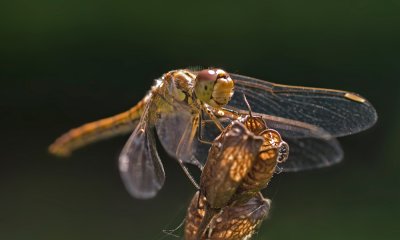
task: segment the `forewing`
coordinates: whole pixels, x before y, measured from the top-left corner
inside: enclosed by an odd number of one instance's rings
[[[292,172],[317,168],[327,167],[340,162],[343,158],[343,152],[341,147],[338,141],[334,138],[327,140],[323,139],[309,138],[289,138],[285,139],[289,146],[289,158],[284,162],[278,165],[278,170],[276,171]]]
[[[157,152],[156,143],[154,136],[154,128],[151,119],[149,108],[148,105],[137,127],[128,140],[121,153],[119,159],[119,169],[124,184],[129,193],[136,198],[145,199],[154,197],[164,184],[165,178],[165,173],[160,159]]]
[[[336,90],[290,86],[277,84],[245,76],[234,74],[230,74],[235,83],[235,93],[229,105],[235,108],[246,110],[247,108],[241,93],[245,94],[251,106],[253,111],[265,114],[298,121],[313,125],[323,129],[331,135],[335,137],[353,134],[371,127],[377,121],[377,115],[373,106],[364,98],[354,93]]]

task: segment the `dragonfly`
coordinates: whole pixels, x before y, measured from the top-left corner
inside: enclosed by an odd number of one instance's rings
[[[227,72],[218,68],[210,68],[201,70],[181,69],[169,71],[155,81],[155,83],[147,95],[133,107],[127,111],[111,117],[88,123],[67,132],[50,145],[49,152],[59,156],[67,156],[75,150],[91,143],[118,135],[132,133],[119,156],[119,169],[124,184],[130,194],[137,198],[145,199],[154,197],[165,183],[165,172],[156,148],[156,136],[168,154],[177,159],[182,168],[189,177],[185,164],[193,164],[202,169],[206,161],[209,145],[201,138],[214,139],[206,125],[223,132],[222,119],[235,120],[246,114],[247,109],[240,93],[245,94],[251,104],[255,114],[262,117],[268,126],[278,131],[291,148],[290,161],[282,162],[281,171],[296,171],[329,166],[342,160],[343,153],[335,137],[357,133],[370,127],[377,121],[377,115],[373,106],[363,97],[355,93],[345,91],[284,85]],[[204,118],[208,118],[212,124],[208,124]]]

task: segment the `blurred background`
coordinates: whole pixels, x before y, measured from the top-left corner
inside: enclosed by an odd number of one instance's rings
[[[155,199],[145,201],[135,200],[127,194],[120,179],[116,159],[128,136],[124,136],[92,145],[77,152],[68,159],[59,159],[47,154],[47,146],[62,133],[85,122],[108,116],[128,109],[141,99],[157,77],[168,70],[190,66],[220,67],[229,71],[286,84],[342,89],[360,93],[376,107],[379,117],[378,123],[370,130],[340,139],[345,152],[345,159],[340,165],[324,169],[297,173],[276,175],[265,195],[272,199],[272,210],[255,239],[395,239],[400,233],[398,225],[400,213],[399,171],[400,117],[400,3],[394,0],[300,1],[291,0],[273,1],[181,1],[75,1],[42,0],[30,1],[17,0],[0,2],[0,108],[1,114],[0,239],[177,239],[162,233],[163,229],[173,229],[181,223],[194,190],[179,168],[177,163],[162,153],[167,175],[166,185]]]

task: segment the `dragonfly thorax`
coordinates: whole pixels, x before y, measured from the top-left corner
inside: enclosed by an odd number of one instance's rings
[[[163,90],[159,90],[165,98],[171,97],[176,100],[181,102],[182,101],[186,101],[188,102],[192,100],[192,93],[193,83],[196,76],[190,72],[186,70],[173,70],[163,75],[162,80],[162,84],[156,86]]]
[[[219,69],[206,69],[198,72],[195,80],[194,89],[195,94],[198,99],[214,107],[218,107],[226,105],[230,100],[233,94],[234,90],[234,83],[228,73],[223,70]]]

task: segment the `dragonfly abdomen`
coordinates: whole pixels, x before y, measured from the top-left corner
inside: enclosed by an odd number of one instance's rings
[[[143,111],[148,99],[144,98],[132,108],[120,114],[85,124],[77,128],[71,130],[56,139],[54,143],[50,145],[49,150],[50,153],[60,156],[68,156],[75,150],[91,143],[95,142],[115,136],[125,134],[133,131]]]

